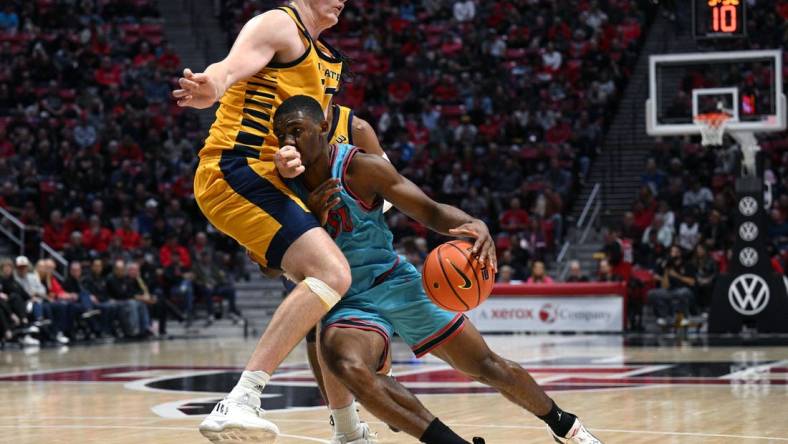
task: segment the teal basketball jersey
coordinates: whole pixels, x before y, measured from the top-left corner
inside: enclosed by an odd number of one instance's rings
[[[357,147],[347,144],[338,144],[330,146],[331,177],[340,180],[340,203],[330,210],[325,228],[348,260],[352,276],[352,285],[347,294],[348,296],[364,291],[381,282],[392,272],[401,259],[392,246],[393,236],[386,223],[382,210],[382,200],[377,201],[374,206],[369,206],[355,196],[346,184],[344,176],[353,157],[360,152]],[[293,181],[291,187],[305,203],[309,192],[297,181]]]

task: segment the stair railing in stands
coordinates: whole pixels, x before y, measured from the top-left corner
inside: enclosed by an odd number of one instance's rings
[[[56,267],[54,273],[57,278],[63,281],[66,276],[68,276],[68,262],[62,255],[47,244],[42,241],[39,245],[41,251],[53,259],[56,263]]]
[[[8,238],[12,243],[16,244],[20,255],[24,255],[25,249],[25,237],[26,227],[23,223],[4,208],[0,207],[0,216],[2,216],[2,220],[0,220],[0,232]]]
[[[556,259],[556,267],[560,270],[557,276],[559,280],[563,281],[568,273],[569,269],[569,262],[568,257],[572,249],[573,245],[579,245],[585,242],[591,229],[595,224],[600,212],[602,208],[602,200],[600,195],[601,187],[601,183],[596,183],[593,188],[577,222],[575,228],[572,238],[565,241]]]
[[[11,242],[17,246],[18,255],[26,255],[26,233],[36,228],[29,227],[5,209],[0,206],[0,232],[8,238]],[[40,251],[43,255],[51,257],[56,263],[56,268],[54,273],[57,278],[62,280],[67,274],[68,261],[59,253],[45,242],[41,241],[39,244]]]

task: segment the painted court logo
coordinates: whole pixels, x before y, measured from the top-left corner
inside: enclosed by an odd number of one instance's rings
[[[743,274],[734,279],[729,289],[729,301],[733,309],[743,315],[751,316],[762,312],[768,304],[770,296],[767,282],[759,276],[754,274]]]

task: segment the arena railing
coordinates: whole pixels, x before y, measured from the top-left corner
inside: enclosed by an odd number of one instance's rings
[[[37,228],[33,228],[25,224],[4,208],[0,207],[0,216],[2,216],[2,220],[0,220],[0,232],[8,238],[11,242],[17,246],[18,255],[26,255],[27,239],[26,233]],[[38,246],[39,251],[52,258],[56,264],[55,274],[57,278],[62,280],[67,274],[68,261],[58,252],[45,242],[41,241]]]
[[[602,201],[600,194],[602,188],[600,183],[596,183],[593,188],[577,222],[573,233],[564,243],[556,259],[556,267],[560,270],[557,276],[559,280],[563,281],[568,273],[569,269],[569,257],[572,251],[572,247],[575,245],[583,244],[587,239],[591,229],[595,224],[602,208]]]
[[[2,221],[0,221],[0,233],[4,234],[12,243],[16,244],[21,255],[24,255],[25,251],[25,237],[26,227],[23,223],[4,208],[0,207],[0,216],[2,216]]]
[[[60,253],[55,250],[49,245],[42,241],[39,245],[42,252],[47,255],[54,260],[56,264],[56,268],[54,271],[55,276],[62,281],[68,274],[68,261]]]

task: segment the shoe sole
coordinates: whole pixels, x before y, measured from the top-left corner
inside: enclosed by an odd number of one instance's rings
[[[269,430],[245,428],[241,426],[228,426],[220,431],[215,431],[204,429],[200,429],[200,433],[214,444],[229,444],[244,443],[267,444],[272,444],[276,441],[278,434]]]

